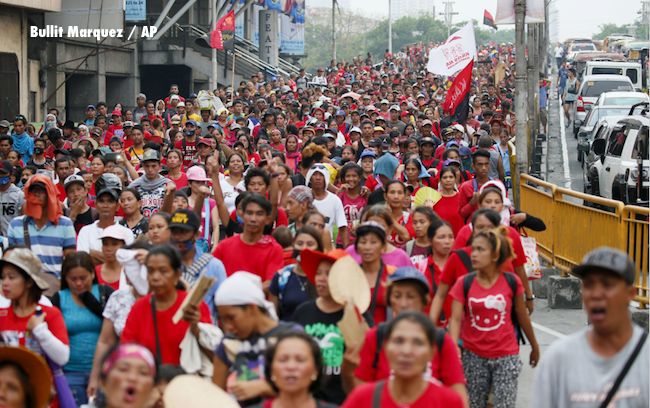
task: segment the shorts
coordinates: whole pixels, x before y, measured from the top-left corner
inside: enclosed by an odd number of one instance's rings
[[[574,101],[569,101],[565,100],[564,103],[564,105],[572,105]]]
[[[548,116],[547,108],[540,108],[539,111],[539,119],[543,126],[547,126]]]

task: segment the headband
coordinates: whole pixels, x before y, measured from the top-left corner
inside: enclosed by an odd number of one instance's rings
[[[149,349],[141,345],[133,343],[127,343],[119,346],[106,358],[102,365],[101,374],[105,376],[109,373],[115,364],[121,359],[131,357],[139,358],[144,361],[149,366],[152,377],[155,377],[156,365],[153,355]]]

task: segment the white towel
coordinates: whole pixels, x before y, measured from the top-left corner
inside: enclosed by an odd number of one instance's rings
[[[208,350],[215,350],[223,337],[223,333],[220,328],[211,324],[203,323],[198,323],[199,331],[199,340],[194,336],[189,328],[186,333],[184,338],[179,346],[181,350],[180,363],[181,367],[189,374],[198,374],[205,377],[212,377],[214,369],[212,361],[201,351],[199,344]]]
[[[123,272],[129,280],[131,284],[140,295],[143,296],[148,295],[149,289],[147,278],[147,269],[145,265],[141,265],[136,258],[137,252],[138,251],[126,249],[118,249],[116,252],[116,259],[123,267]]]

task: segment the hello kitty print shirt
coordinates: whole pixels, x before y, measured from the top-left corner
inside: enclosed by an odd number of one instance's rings
[[[513,295],[505,277],[503,273],[491,288],[483,288],[475,278],[468,292],[467,302],[464,297],[463,284],[464,276],[457,279],[449,294],[454,299],[465,305],[463,320],[460,337],[464,348],[479,356],[486,358],[497,358],[510,355],[519,354],[519,347],[511,317],[511,312],[513,305]],[[515,274],[517,285],[517,297],[525,292],[520,278]]]

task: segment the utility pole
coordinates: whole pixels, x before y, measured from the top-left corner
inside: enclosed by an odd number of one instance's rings
[[[332,6],[333,4],[332,11],[332,59],[336,61],[336,40],[335,19],[335,14],[336,4],[337,0],[332,0]]]
[[[527,98],[528,104],[527,108],[528,120],[528,143],[534,143],[539,127],[537,120],[537,114],[538,106],[536,97],[539,86],[539,77],[537,68],[535,64],[537,51],[536,40],[537,24],[529,23],[527,26],[527,76]],[[530,161],[530,149],[528,149],[528,158]]]
[[[528,103],[526,97],[526,58],[524,36],[526,5],[526,0],[515,0],[515,20],[516,42],[515,46],[516,54],[515,89],[516,136],[516,160],[517,170],[515,176],[516,202],[515,204],[518,209],[521,202],[520,175],[528,172],[528,150],[527,127],[527,113]]]
[[[444,2],[445,6],[445,11],[439,14],[444,16],[445,24],[446,26],[447,24],[448,32],[448,38],[450,35],[450,30],[452,25],[452,21],[453,15],[456,15],[460,13],[456,12],[453,12],[453,4],[456,2],[450,1],[446,1],[448,2]]]
[[[217,49],[212,47],[211,52],[211,71],[212,75],[209,81],[210,91],[214,91],[218,86],[217,77]],[[216,0],[210,0],[209,3],[210,10],[212,17],[212,21],[211,28],[212,26],[212,31],[216,30],[218,15]]]
[[[388,0],[389,4],[388,23],[388,35],[389,37],[388,42],[388,46],[389,54],[393,55],[392,54],[392,4],[391,0]]]

